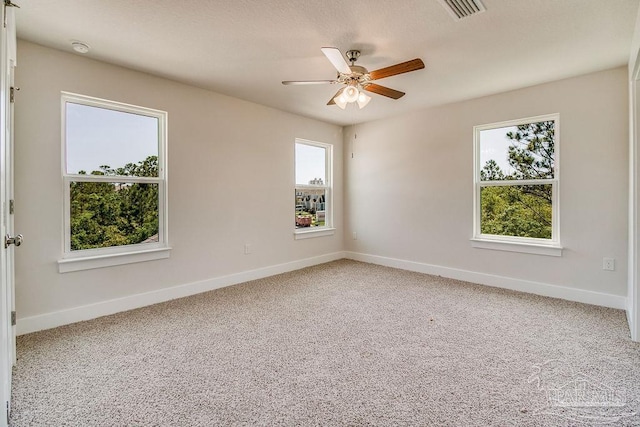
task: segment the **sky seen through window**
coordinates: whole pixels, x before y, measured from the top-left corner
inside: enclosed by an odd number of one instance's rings
[[[106,165],[116,168],[122,167],[129,163],[137,163],[144,160],[150,156],[158,156],[158,118],[67,102],[66,107],[66,165],[67,173],[74,174],[84,171],[88,174],[96,170],[100,170],[100,166]]]

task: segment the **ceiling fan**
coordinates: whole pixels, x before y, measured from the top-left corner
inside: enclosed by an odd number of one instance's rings
[[[337,79],[332,80],[286,81],[282,81],[282,85],[342,84],[347,85],[340,89],[326,105],[338,105],[341,109],[345,109],[348,103],[357,102],[359,108],[364,108],[371,99],[364,91],[375,93],[397,100],[406,94],[401,92],[372,82],[376,80],[425,68],[423,61],[419,58],[369,72],[366,68],[355,64],[360,54],[360,50],[350,50],[345,53],[351,64],[346,62],[339,49],[332,47],[325,47],[320,49],[338,71]]]

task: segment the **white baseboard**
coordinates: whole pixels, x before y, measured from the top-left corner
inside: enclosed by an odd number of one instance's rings
[[[346,258],[364,262],[444,277],[501,288],[513,290],[572,301],[607,307],[626,310],[628,306],[626,297],[537,282],[463,270],[392,258],[353,252],[345,252]]]
[[[109,300],[97,303],[45,314],[17,319],[16,329],[17,335],[21,335],[86,320],[146,306],[221,288],[312,266],[344,258],[344,252],[337,252],[328,254],[242,272],[229,275],[157,290],[150,292]]]

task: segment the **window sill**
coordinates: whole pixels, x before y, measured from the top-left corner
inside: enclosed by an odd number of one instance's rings
[[[476,248],[505,251],[514,252],[561,257],[563,248],[559,245],[555,244],[541,244],[518,242],[501,241],[488,239],[474,238],[470,240],[472,247]]]
[[[58,267],[59,273],[63,273],[121,265],[169,258],[171,247],[165,247],[163,248],[158,248],[135,251],[84,257],[62,259],[58,261]]]
[[[294,235],[295,240],[298,240],[312,238],[334,235],[335,231],[335,228],[328,228],[322,227],[324,228],[309,230],[295,230]]]

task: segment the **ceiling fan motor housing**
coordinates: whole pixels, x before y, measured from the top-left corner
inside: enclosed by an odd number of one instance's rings
[[[350,67],[352,74],[357,75],[363,75],[368,73],[368,71],[365,67],[354,65],[350,66]]]
[[[368,83],[370,80],[369,72],[365,67],[354,65],[350,66],[351,73],[347,75],[340,75],[339,80],[343,83],[349,85],[351,84],[356,85],[360,84],[361,85]]]

